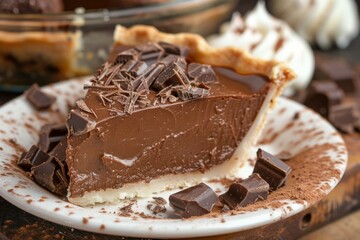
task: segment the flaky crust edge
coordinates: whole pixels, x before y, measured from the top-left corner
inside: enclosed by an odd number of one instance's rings
[[[138,45],[150,42],[158,42],[162,41],[178,45],[181,45],[189,47],[189,53],[188,58],[193,61],[214,66],[218,66],[230,68],[241,74],[259,74],[267,76],[276,87],[277,95],[280,95],[283,89],[288,82],[295,79],[296,75],[293,70],[287,67],[286,64],[272,60],[264,60],[252,57],[248,52],[242,49],[234,47],[216,48],[211,47],[204,38],[199,35],[191,33],[184,33],[172,34],[161,32],[154,27],[142,25],[138,25],[128,28],[118,25],[115,30],[114,37],[114,44],[119,45],[137,46]]]

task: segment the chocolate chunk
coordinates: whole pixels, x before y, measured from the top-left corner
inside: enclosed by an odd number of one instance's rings
[[[1,0],[0,3],[0,12],[3,13],[21,14],[42,13],[60,13],[63,9],[63,5],[62,0]]]
[[[256,173],[253,173],[250,177],[240,182],[232,183],[229,188],[227,192],[219,196],[220,201],[231,209],[234,209],[239,207],[243,207],[256,202],[256,201],[261,200],[267,199],[269,191],[269,184]]]
[[[356,130],[360,119],[360,115],[357,108],[355,104],[349,103],[347,104],[342,104],[335,106],[332,107],[330,111],[329,117],[329,121],[339,130],[344,133],[353,133],[356,127]]]
[[[132,68],[129,72],[130,75],[135,78],[137,77],[147,69],[147,64],[145,62],[139,61],[132,67]]]
[[[193,87],[189,88],[182,88],[176,89],[177,96],[182,100],[185,101],[193,99],[202,98],[208,96],[209,96],[210,93],[209,90],[201,88],[196,87]]]
[[[201,64],[197,63],[190,63],[188,67],[188,75],[197,82],[210,83],[218,82],[218,79],[215,73],[210,65]]]
[[[29,89],[24,92],[26,98],[32,105],[34,107],[38,110],[43,110],[47,109],[55,102],[56,98],[47,94],[42,91],[41,90],[37,84],[33,84]]]
[[[66,158],[67,139],[68,138],[63,138],[48,154],[52,157],[56,158],[56,159],[65,164]]]
[[[270,189],[272,191],[276,190],[284,185],[292,169],[285,163],[279,159],[261,149],[258,149],[257,154],[257,160],[254,168],[253,173],[258,173],[265,181],[269,183]]]
[[[194,216],[200,216],[211,212],[214,207],[218,206],[218,198],[216,194],[208,185],[202,183],[197,185],[183,190],[174,194],[170,195],[169,200],[170,204],[174,209],[176,214],[184,218],[188,218]]]
[[[53,159],[54,160],[49,160],[41,164],[36,166],[31,169],[31,174],[34,178],[37,183],[42,186],[46,188],[52,192],[61,196],[65,196],[67,193],[68,182],[67,182],[66,178],[62,173],[58,166],[58,163]]]
[[[330,79],[334,81],[346,94],[351,94],[356,93],[359,89],[359,85],[355,79],[355,73],[348,63],[342,59],[323,56],[317,55],[316,58],[316,65],[317,67],[314,75],[314,79],[320,80],[325,79]]]
[[[41,129],[39,134],[39,138],[38,145],[41,150],[45,152],[48,152],[52,150],[62,139],[66,138],[67,134],[67,129],[66,125],[62,124],[45,124]]]
[[[49,159],[49,155],[38,147],[34,145],[28,150],[30,151],[27,152],[22,154],[19,160],[18,161],[18,165],[23,169],[26,171],[30,171],[31,168],[45,162]]]
[[[149,43],[149,44],[136,47],[137,50],[141,52],[141,60],[145,61],[149,63],[155,60],[155,61],[159,59],[163,56],[164,52],[164,51],[158,44],[154,43]]]
[[[129,49],[119,53],[116,58],[114,62],[114,64],[124,64],[129,61],[132,60],[137,60],[139,58],[140,54],[136,49],[132,48],[130,49]]]
[[[125,64],[121,66],[120,71],[122,74],[122,75],[126,77],[127,75],[125,74],[130,74],[130,70],[137,64],[137,61],[133,60],[129,60],[129,61],[125,63]]]
[[[164,65],[164,70],[162,71],[154,82],[152,86],[152,88],[159,90],[160,90],[164,88],[170,84],[166,82],[177,74],[176,73],[173,69],[180,68],[185,69],[186,65],[186,61],[184,58],[174,55],[168,55],[168,56],[160,60],[159,63]]]
[[[319,113],[326,118],[330,117],[329,116],[329,112],[331,107],[338,104],[343,100],[344,94],[342,90],[333,82],[325,80],[323,81],[317,81],[313,82],[309,88],[309,92],[304,102],[305,105],[311,108],[315,111]]]
[[[163,42],[159,42],[159,45],[164,49],[166,53],[171,54],[178,55],[184,57],[186,57],[188,55],[189,49],[188,47],[182,46],[177,46],[169,43]]]
[[[162,64],[155,64],[151,66],[151,70],[147,72],[142,76],[134,81],[134,88],[139,92],[143,90],[148,90],[155,80],[163,70],[164,69],[164,65]]]
[[[87,117],[87,116],[78,110],[77,109],[73,109],[72,111],[71,109],[69,116],[67,120],[67,126],[70,133],[70,134],[79,135],[85,134],[95,128],[96,124],[96,122]]]

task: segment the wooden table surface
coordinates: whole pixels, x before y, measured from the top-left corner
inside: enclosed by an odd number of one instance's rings
[[[347,141],[350,154],[350,158],[348,168],[343,178],[337,187],[324,199],[314,206],[292,217],[273,224],[256,229],[244,232],[231,234],[203,239],[256,239],[260,238],[273,239],[292,239],[301,237],[304,240],[339,239],[360,239],[360,135],[345,136],[345,140]],[[5,239],[101,239],[119,239],[115,237],[90,233],[66,227],[49,222],[25,212],[9,203],[0,197],[0,240]],[[351,62],[360,62],[360,36],[351,45],[350,47],[344,50],[333,50],[327,53],[345,58]],[[0,92],[0,105],[17,96],[17,94]]]

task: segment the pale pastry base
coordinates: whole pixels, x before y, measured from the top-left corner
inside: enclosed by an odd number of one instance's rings
[[[260,135],[266,120],[267,114],[273,104],[273,98],[276,97],[278,89],[274,86],[272,86],[253,124],[244,138],[239,144],[235,152],[231,158],[223,163],[212,168],[204,173],[194,172],[174,175],[172,174],[162,176],[147,183],[143,181],[124,185],[122,188],[116,189],[108,188],[110,189],[87,192],[81,197],[72,198],[70,194],[67,199],[72,203],[81,206],[93,205],[97,203],[113,203],[125,198],[144,197],[150,197],[159,192],[176,188],[191,186],[208,180],[224,178],[231,178],[236,177],[236,173],[248,158],[250,148],[255,145]]]

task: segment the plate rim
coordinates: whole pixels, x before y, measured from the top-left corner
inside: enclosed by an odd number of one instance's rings
[[[36,205],[30,205],[25,201],[8,192],[5,188],[1,187],[0,190],[0,196],[17,207],[31,214],[54,223],[86,231],[94,232],[102,234],[109,234],[119,236],[123,236],[125,232],[114,231],[114,226],[119,229],[119,224],[112,222],[108,222],[106,229],[101,229],[98,227],[106,221],[96,220],[90,220],[88,224],[82,224],[80,217],[73,216],[66,218],[68,216],[55,214],[49,210],[45,210]],[[270,217],[268,221],[261,222],[257,225],[253,225],[239,230],[238,224],[231,224],[234,226],[227,226],[226,224],[222,224],[221,228],[212,226],[211,230],[204,228],[197,229],[196,233],[183,233],[173,232],[174,229],[168,230],[162,233],[158,228],[154,227],[139,235],[139,229],[135,228],[128,228],[126,232],[126,236],[133,237],[179,238],[188,237],[201,237],[218,235],[242,231],[254,228],[277,221],[285,217],[289,217],[302,211],[314,204],[314,203],[310,204],[298,204],[296,211],[290,211],[290,213],[282,214]],[[63,86],[74,82],[78,84],[79,79],[75,79],[68,81],[54,84],[44,87],[45,90],[50,90],[55,88],[59,88]],[[326,196],[334,188],[343,176],[347,162],[347,151],[344,153],[346,162],[342,166],[340,177],[327,191],[324,191]],[[207,218],[191,220],[175,219],[181,223],[188,222],[192,222],[192,224],[196,224],[195,220],[214,221],[220,221],[225,215],[221,215],[215,218]],[[309,109],[304,106],[294,101],[281,97],[277,100],[281,102],[285,101],[286,103],[302,109]],[[7,108],[16,101],[25,101],[23,94],[0,107],[0,112]],[[311,110],[313,114],[315,114],[329,127],[335,132],[337,132],[326,120]],[[168,219],[157,219],[151,221],[168,221]],[[345,146],[343,138],[339,135],[342,144]],[[88,76],[84,78],[81,78],[81,81],[87,80]],[[121,223],[128,223],[122,218]],[[297,205],[294,201],[289,203]],[[203,234],[206,230],[206,235]],[[239,217],[236,214],[235,217]],[[116,217],[120,219],[122,217]],[[131,218],[125,218],[128,220]]]

